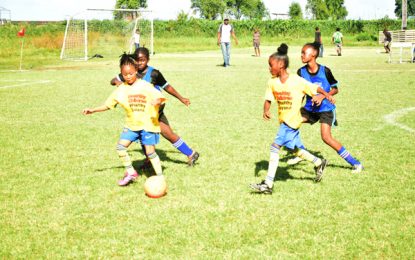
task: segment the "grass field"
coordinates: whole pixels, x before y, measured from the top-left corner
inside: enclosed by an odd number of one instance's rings
[[[118,71],[117,60],[98,60],[85,63],[64,63],[27,71],[0,71],[0,155],[0,259],[69,258],[183,258],[250,259],[257,258],[324,258],[371,259],[388,258],[411,259],[415,258],[415,148],[415,64],[386,64],[386,54],[375,53],[378,48],[345,48],[343,57],[333,56],[335,50],[326,45],[326,56],[320,62],[329,66],[340,83],[340,92],[337,96],[339,127],[332,132],[365,167],[364,173],[352,176],[350,167],[332,150],[321,141],[318,126],[303,125],[301,129],[303,141],[310,150],[330,160],[323,181],[317,184],[313,182],[313,167],[305,162],[291,168],[286,165],[287,156],[282,156],[272,195],[257,195],[250,192],[247,184],[260,181],[266,174],[270,145],[278,129],[274,105],[272,122],[262,121],[263,96],[269,76],[267,57],[276,48],[263,46],[263,58],[252,57],[252,48],[233,49],[231,68],[222,68],[220,50],[204,52],[157,54],[150,63],[160,69],[171,84],[193,103],[189,110],[171,97],[166,108],[166,113],[173,127],[202,156],[194,169],[186,167],[186,158],[163,139],[157,147],[169,187],[168,195],[160,199],[148,199],[143,192],[144,177],[124,189],[115,184],[124,172],[115,150],[115,145],[123,124],[124,112],[120,109],[87,117],[80,114],[83,108],[102,104],[112,90],[109,81]],[[291,47],[290,52],[292,73],[300,67],[300,47]],[[139,146],[135,144],[130,150],[137,167],[143,159]]]

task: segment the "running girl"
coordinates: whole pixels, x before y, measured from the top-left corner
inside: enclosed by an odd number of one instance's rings
[[[190,106],[190,100],[181,96],[179,92],[176,90],[166,81],[161,72],[150,66],[147,65],[150,59],[149,54],[149,50],[143,47],[139,47],[135,52],[135,57],[138,64],[138,77],[139,77],[148,82],[153,84],[155,88],[159,90],[164,89],[166,92],[175,97],[186,106]],[[188,166],[194,166],[199,157],[199,153],[190,148],[187,144],[181,137],[174,133],[170,126],[166,116],[163,111],[164,107],[163,105],[159,113],[160,115],[159,119],[161,131],[162,136],[170,142],[177,149],[182,153],[188,157]],[[125,79],[121,73],[117,77],[111,80],[111,85],[120,85]]]
[[[160,160],[155,150],[155,146],[159,141],[160,126],[158,121],[160,105],[164,103],[165,99],[159,90],[158,92],[152,85],[145,81],[137,78],[137,65],[133,55],[123,54],[120,60],[120,64],[121,74],[125,80],[109,97],[106,101],[104,105],[94,108],[85,108],[82,114],[87,115],[112,109],[119,105],[125,109],[126,115],[126,123],[117,145],[117,152],[126,170],[125,177],[118,182],[118,186],[126,186],[135,180],[139,176],[134,168],[127,150],[132,142],[140,141],[145,147],[146,155],[149,159],[153,168],[157,175],[162,175],[162,169]]]
[[[270,159],[266,179],[259,183],[249,185],[253,190],[259,193],[271,194],[273,190],[273,184],[279,161],[279,150],[284,146],[298,156],[313,163],[315,167],[316,176],[315,181],[317,182],[321,181],[327,162],[325,159],[316,157],[301,147],[304,147],[300,139],[299,128],[302,122],[302,118],[300,112],[302,101],[305,95],[314,96],[318,93],[322,94],[331,102],[335,101],[330,95],[317,85],[311,83],[294,74],[289,74],[287,70],[289,63],[289,59],[287,55],[288,47],[286,44],[281,44],[276,53],[272,54],[269,58],[269,69],[272,76],[268,83],[263,110],[263,118],[267,121],[271,119],[270,109],[271,101],[276,100],[278,105],[278,117],[280,124],[279,130],[271,147],[270,154]]]

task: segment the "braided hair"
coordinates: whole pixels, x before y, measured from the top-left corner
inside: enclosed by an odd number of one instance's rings
[[[120,69],[122,66],[129,65],[130,65],[136,68],[137,66],[136,58],[135,54],[128,54],[124,52],[120,57]]]

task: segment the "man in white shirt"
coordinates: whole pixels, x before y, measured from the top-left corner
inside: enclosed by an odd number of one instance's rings
[[[217,44],[221,46],[224,61],[223,66],[225,67],[230,66],[230,60],[231,40],[231,35],[234,39],[236,44],[238,44],[238,40],[237,39],[232,25],[229,24],[229,19],[225,17],[223,24],[220,25],[218,30],[217,37]]]

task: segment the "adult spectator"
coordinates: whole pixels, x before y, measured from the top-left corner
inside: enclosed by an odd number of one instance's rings
[[[229,19],[225,18],[223,22],[219,27],[217,35],[217,44],[221,46],[224,61],[223,66],[225,67],[230,66],[230,62],[231,42],[231,35],[235,41],[235,44],[239,44],[235,34],[233,26],[229,23]]]

